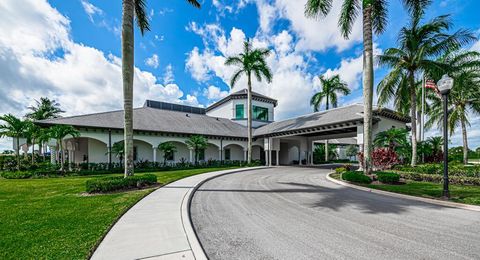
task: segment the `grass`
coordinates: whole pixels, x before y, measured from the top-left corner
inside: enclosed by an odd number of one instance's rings
[[[407,183],[402,185],[374,184],[361,185],[366,187],[392,192],[421,197],[432,198],[442,198],[443,184],[433,183],[427,182],[407,181]],[[480,186],[458,185],[450,185],[449,188],[451,197],[451,201],[468,204],[476,205],[480,205]],[[340,174],[335,173],[330,175],[333,178],[340,180]]]
[[[153,189],[138,190],[93,196],[84,196],[80,195],[85,191],[85,181],[100,176],[89,176],[87,177],[69,177],[61,178],[14,180],[0,179],[0,259],[84,259],[89,256],[90,252],[118,217],[143,197],[150,193]],[[154,173],[158,178],[158,182],[165,184],[188,176],[225,169],[226,168],[207,168],[200,169],[159,172]]]

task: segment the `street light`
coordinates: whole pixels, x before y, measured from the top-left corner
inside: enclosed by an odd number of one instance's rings
[[[437,83],[438,88],[443,97],[443,115],[444,125],[443,129],[444,141],[444,158],[443,181],[443,197],[447,199],[450,197],[449,191],[448,164],[448,95],[453,86],[453,81],[454,83],[454,79],[445,74]]]

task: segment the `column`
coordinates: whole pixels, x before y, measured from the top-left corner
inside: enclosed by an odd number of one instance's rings
[[[157,148],[154,146],[152,146],[153,152],[153,161],[154,163],[157,162]]]
[[[193,149],[189,149],[189,160],[192,164],[194,162],[193,159]]]
[[[269,164],[269,155],[268,157],[269,150],[265,150],[265,165],[268,166]]]
[[[51,155],[50,156],[50,160],[51,164],[56,164],[56,148],[54,146],[50,146],[50,151]]]
[[[279,150],[276,150],[276,165],[279,166]]]
[[[246,149],[243,150],[244,154],[244,161],[247,161],[247,154],[248,150]]]

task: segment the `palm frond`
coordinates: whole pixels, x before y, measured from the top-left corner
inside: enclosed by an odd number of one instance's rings
[[[135,14],[137,25],[140,30],[141,34],[144,35],[145,31],[150,31],[150,25],[148,19],[146,8],[146,4],[145,0],[135,0],[134,5],[135,3]]]
[[[332,0],[308,0],[306,4],[305,3],[305,8],[304,12],[306,17],[313,18],[323,17],[327,15],[330,11],[332,7]]]
[[[358,0],[344,0],[342,7],[341,12],[338,23],[339,26],[343,37],[347,39],[348,39],[349,36],[351,32],[353,24],[355,21],[361,8]]]

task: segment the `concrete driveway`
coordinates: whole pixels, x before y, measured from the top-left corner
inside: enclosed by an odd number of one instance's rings
[[[191,215],[194,227],[209,259],[330,259],[334,258],[363,259],[480,259],[480,213],[466,210],[443,207],[415,201],[390,197],[358,190],[338,185],[326,180],[327,170],[311,168],[280,167],[244,172],[220,177],[209,181],[202,185],[194,195],[191,206]]]

